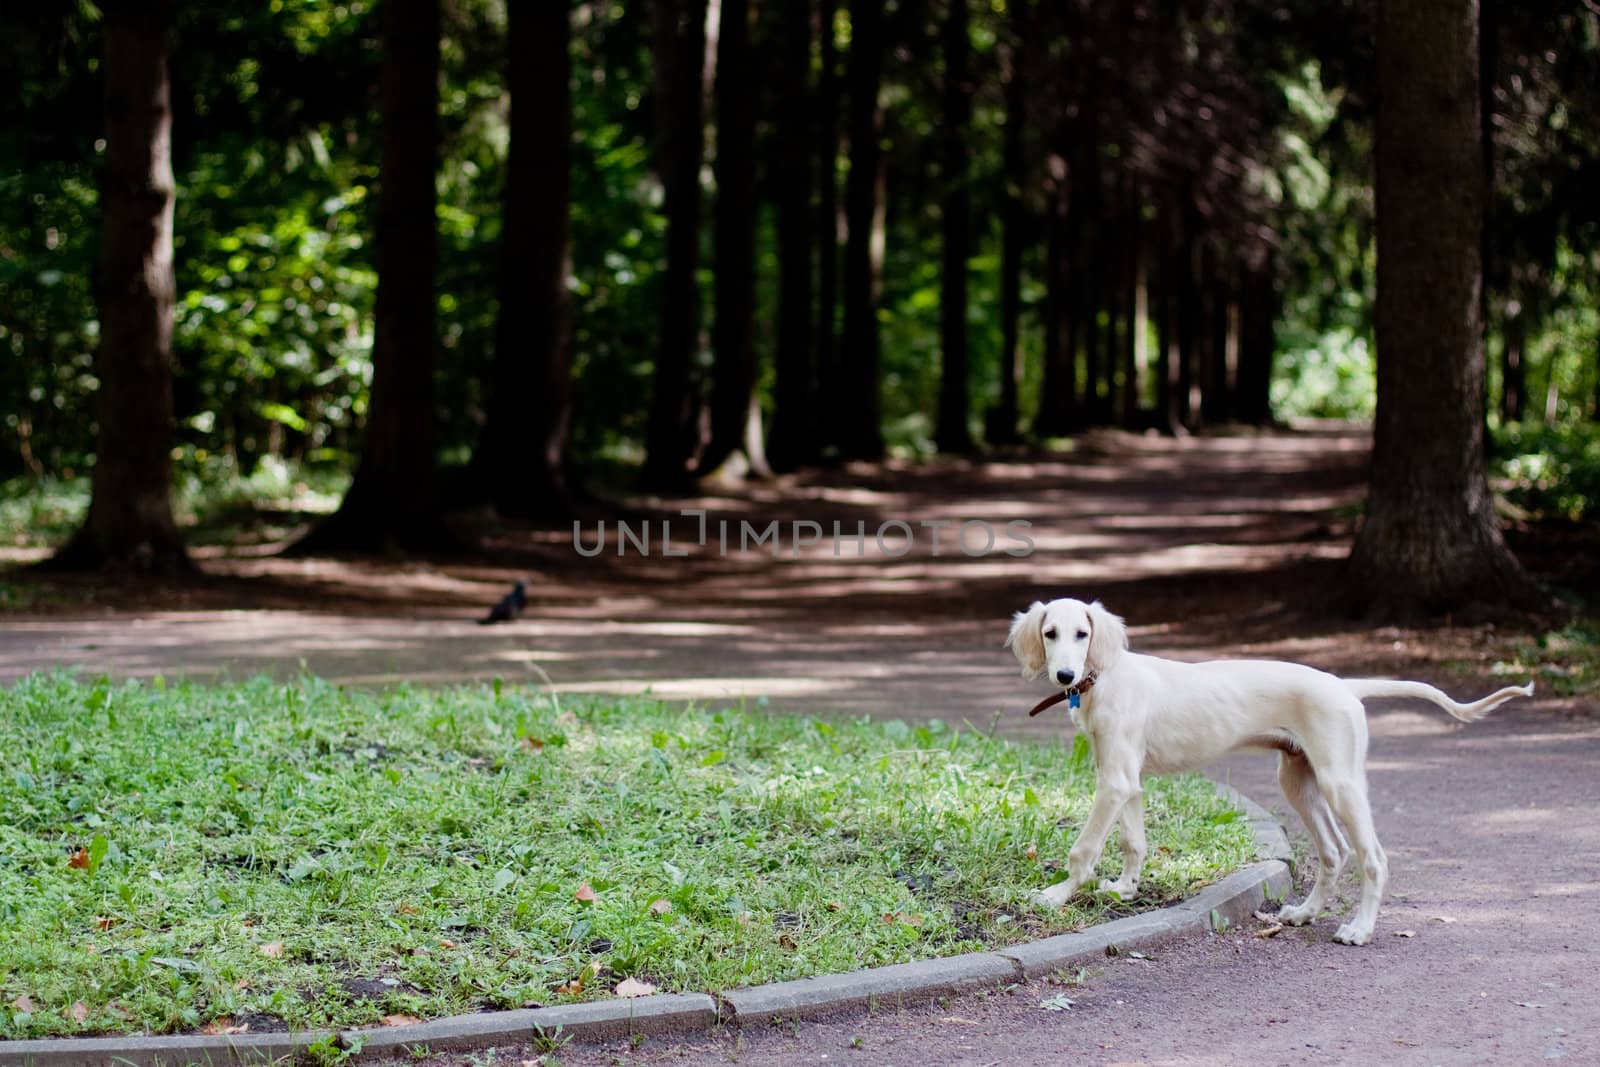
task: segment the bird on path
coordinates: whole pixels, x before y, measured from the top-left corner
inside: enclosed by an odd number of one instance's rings
[[[520,616],[526,606],[527,600],[525,582],[518,580],[511,591],[490,609],[488,615],[478,621],[480,625],[485,625],[512,620]]]

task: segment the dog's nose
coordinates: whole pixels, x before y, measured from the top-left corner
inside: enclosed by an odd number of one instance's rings
[[[1056,678],[1059,683],[1063,685],[1070,685],[1073,681],[1075,677],[1075,672],[1067,669],[1061,669],[1056,672]]]

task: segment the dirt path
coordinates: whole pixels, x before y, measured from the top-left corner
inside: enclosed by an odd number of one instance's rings
[[[1099,597],[1128,618],[1136,648],[1186,658],[1248,654],[1297,659],[1336,671],[1419,676],[1465,692],[1488,687],[1513,638],[1488,626],[1379,631],[1322,615],[1313,599],[1335,579],[1364,479],[1366,439],[1346,430],[1174,442],[1107,436],[1066,455],[914,468],[858,468],[695,501],[650,503],[657,555],[605,555],[583,559],[567,531],[502,530],[486,558],[375,564],[231,555],[206,560],[211,577],[163,592],[155,603],[136,588],[65,582],[38,588],[40,612],[0,617],[0,679],[68,663],[115,674],[293,674],[303,667],[344,683],[550,676],[560,688],[727,701],[768,699],[774,707],[968,721],[1033,735],[1060,731],[1060,718],[1023,716],[1035,697],[1000,646],[1011,611],[1052,595]],[[1587,703],[1542,697],[1466,729],[1431,712],[1373,708],[1371,778],[1377,822],[1395,873],[1374,946],[1355,950],[1329,944],[1333,919],[1265,941],[1241,933],[1184,944],[1154,960],[1113,960],[1076,988],[1071,1012],[1042,1011],[1040,986],[925,1011],[643,1049],[568,1048],[563,1063],[1042,1063],[1371,1063],[1600,1062],[1600,1016],[1593,931],[1600,928],[1600,729]],[[678,508],[705,509],[709,519],[767,521],[867,524],[865,554],[823,543],[776,559],[764,550],[722,557],[712,544],[669,559],[659,554],[659,520],[670,519],[677,539],[691,527]],[[878,552],[871,531],[892,518],[925,535],[928,521],[1032,522],[1033,555],[971,557],[921,536],[903,557]],[[530,609],[520,622],[487,628],[472,622],[515,576],[530,579]],[[1234,760],[1217,772],[1279,811],[1270,759]]]

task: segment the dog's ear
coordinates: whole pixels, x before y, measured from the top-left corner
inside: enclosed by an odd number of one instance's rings
[[[1090,642],[1086,660],[1086,670],[1100,673],[1110,668],[1128,647],[1127,634],[1123,619],[1110,613],[1098,600],[1088,606],[1088,613],[1092,624]]]
[[[1005,643],[1006,647],[1010,647],[1022,668],[1023,677],[1030,679],[1037,678],[1045,668],[1045,656],[1042,632],[1046,604],[1035,601],[1026,612],[1015,613],[1010,632]]]

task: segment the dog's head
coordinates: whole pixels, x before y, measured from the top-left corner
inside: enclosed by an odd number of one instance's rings
[[[1127,647],[1127,636],[1123,620],[1107,611],[1098,601],[1087,603],[1073,599],[1059,599],[1047,603],[1035,602],[1026,611],[1016,613],[1006,643],[1013,651],[1022,669],[1023,676],[1030,679],[1044,675],[1060,686],[1071,686],[1091,673],[1098,675],[1108,670]]]

